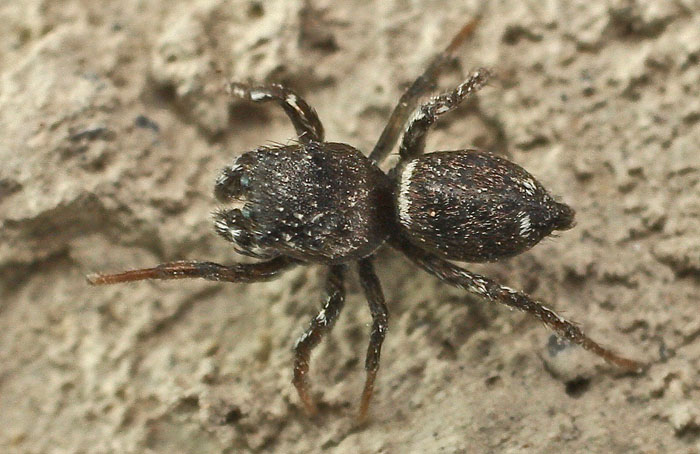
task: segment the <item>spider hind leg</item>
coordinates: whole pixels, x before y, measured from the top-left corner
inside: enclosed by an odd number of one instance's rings
[[[488,278],[461,268],[431,253],[422,250],[405,241],[397,240],[393,244],[419,267],[443,281],[456,287],[464,289],[471,293],[495,303],[501,304],[527,313],[537,318],[560,337],[570,342],[578,345],[602,358],[607,362],[627,371],[639,373],[645,369],[646,365],[638,361],[626,358],[604,347],[590,338],[574,323],[566,319],[523,293],[501,285]]]
[[[468,37],[472,35],[478,23],[478,19],[473,19],[465,24],[455,36],[447,47],[433,58],[426,69],[409,87],[403,94],[392,112],[388,121],[370,155],[370,159],[376,163],[381,163],[387,156],[396,143],[403,129],[404,125],[418,104],[422,96],[434,89],[441,74],[455,58],[454,54],[457,49]]]

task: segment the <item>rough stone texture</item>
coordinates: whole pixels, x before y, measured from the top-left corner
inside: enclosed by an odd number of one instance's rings
[[[392,453],[397,452],[492,453],[700,453],[700,2],[693,0],[528,1],[438,2],[155,0],[23,0],[0,3],[0,450],[7,453],[254,453]],[[417,271],[395,252],[384,250],[377,264],[392,315],[370,421],[364,428],[354,426],[370,317],[356,280],[351,280],[347,307],[335,331],[314,355],[311,380],[322,411],[318,422],[305,417],[291,385],[291,346],[319,305],[323,271],[314,267],[294,270],[278,281],[247,286],[200,282],[148,283],[90,289],[82,279],[86,272],[143,266],[178,258],[239,260],[211,229],[212,189],[216,172],[238,154],[270,140],[285,142],[293,131],[278,109],[229,103],[222,90],[225,79],[287,82],[317,108],[331,140],[346,141],[368,153],[401,91],[466,20],[478,12],[484,17],[476,35],[460,52],[460,64],[442,82],[445,89],[474,66],[491,66],[499,76],[475,100],[442,120],[427,149],[453,149],[475,144],[499,152],[524,166],[577,211],[578,226],[511,261],[472,268],[533,294],[582,324],[592,336],[626,354],[655,363],[644,376],[624,376],[586,352],[550,341],[548,332],[525,315],[490,306]]]

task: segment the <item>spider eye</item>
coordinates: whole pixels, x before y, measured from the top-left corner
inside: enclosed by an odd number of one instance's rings
[[[221,202],[228,202],[240,198],[244,189],[241,183],[241,179],[243,175],[243,169],[241,166],[225,167],[216,181],[214,190],[214,194],[217,200]]]
[[[250,187],[250,177],[245,173],[243,173],[240,177],[240,187],[245,190],[249,189]]]
[[[243,218],[247,220],[251,220],[253,217],[253,205],[250,203],[246,203],[241,209],[241,214]]]
[[[251,186],[249,155],[248,153],[238,158],[234,165],[223,169],[216,181],[214,191],[214,196],[221,202],[229,202],[244,199]]]
[[[237,208],[225,211],[220,211],[214,214],[214,223],[216,233],[234,245],[234,249],[241,254],[257,258],[271,258],[280,255],[264,245],[264,236],[256,227],[251,219],[251,212],[244,207],[243,210]]]

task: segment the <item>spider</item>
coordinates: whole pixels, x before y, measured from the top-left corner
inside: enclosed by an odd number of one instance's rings
[[[239,253],[261,259],[255,263],[224,265],[203,261],[177,261],[115,274],[91,274],[86,277],[93,286],[151,279],[202,278],[206,280],[249,283],[274,279],[296,265],[319,264],[328,266],[325,303],[294,345],[293,383],[304,407],[311,416],[317,412],[307,380],[311,352],[334,326],[345,302],[344,278],[349,265],[355,263],[373,321],[365,363],[366,377],[359,407],[360,420],[366,418],[379,366],[381,349],[388,327],[388,309],[372,262],[378,249],[385,243],[400,251],[416,265],[440,279],[484,299],[532,314],[559,336],[590,351],[622,369],[639,372],[643,364],[621,356],[593,341],[576,325],[529,296],[453,264],[449,261],[486,262],[511,257],[528,250],[553,231],[572,228],[575,211],[565,204],[557,202],[537,180],[520,166],[488,152],[475,150],[443,151],[424,154],[426,135],[439,116],[447,113],[486,84],[491,72],[481,67],[453,90],[418,105],[421,97],[434,88],[441,72],[454,58],[455,50],[475,28],[476,20],[467,23],[402,96],[369,157],[347,144],[324,141],[324,129],[314,109],[295,92],[280,85],[254,86],[232,82],[226,87],[232,97],[253,102],[275,102],[286,112],[299,137],[288,145],[267,145],[245,153],[222,171],[215,184],[214,194],[218,201],[238,205],[215,213],[215,230]],[[399,140],[399,162],[386,174],[378,167]]]

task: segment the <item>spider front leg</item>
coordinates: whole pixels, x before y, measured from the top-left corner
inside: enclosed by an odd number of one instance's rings
[[[403,162],[422,154],[424,150],[427,133],[439,116],[456,108],[466,97],[482,88],[487,82],[491,74],[489,70],[480,67],[470,77],[451,92],[434,97],[425,103],[413,114],[406,128],[399,150],[400,155]]]
[[[309,327],[297,340],[294,347],[295,354],[293,382],[302,403],[309,414],[314,415],[318,412],[310,394],[307,373],[308,375],[311,351],[320,343],[324,335],[332,329],[343,307],[345,298],[344,279],[345,265],[335,265],[330,268],[326,283],[326,292],[327,298],[325,303],[317,315],[312,319]]]
[[[645,368],[645,364],[634,360],[623,357],[597,343],[584,334],[579,327],[523,293],[501,285],[488,278],[461,268],[428,252],[422,250],[403,240],[395,240],[394,245],[404,252],[408,258],[427,272],[452,285],[493,302],[505,305],[528,313],[534,316],[562,338],[579,345],[602,358],[606,361],[624,370],[639,373]]]
[[[456,34],[445,50],[434,57],[426,69],[403,94],[393,111],[379,139],[370,155],[370,159],[377,164],[381,163],[387,156],[396,143],[409,116],[417,106],[419,99],[436,86],[437,80],[441,73],[454,59],[454,52],[474,31],[479,19],[474,19],[464,25],[460,31]]]
[[[164,263],[151,268],[138,269],[112,274],[95,273],[85,276],[91,285],[104,285],[145,280],[164,280],[198,278],[213,281],[240,282],[248,283],[275,279],[284,271],[297,263],[295,260],[284,257],[279,257],[266,261],[248,264],[221,265],[213,262],[195,261],[179,261]]]
[[[251,86],[235,82],[231,82],[227,86],[228,93],[235,97],[254,102],[261,102],[276,101],[283,109],[293,124],[299,139],[302,143],[307,143],[311,141],[322,142],[324,139],[324,130],[316,112],[307,102],[294,92],[287,88],[277,84],[273,84],[268,86]]]
[[[366,373],[366,379],[361,399],[359,415],[360,422],[366,418],[373,391],[380,360],[381,349],[388,327],[388,311],[380,283],[376,275],[371,257],[363,259],[359,262],[358,267],[360,281],[368,302],[373,322],[370,336],[370,340],[367,352],[365,365]]]

